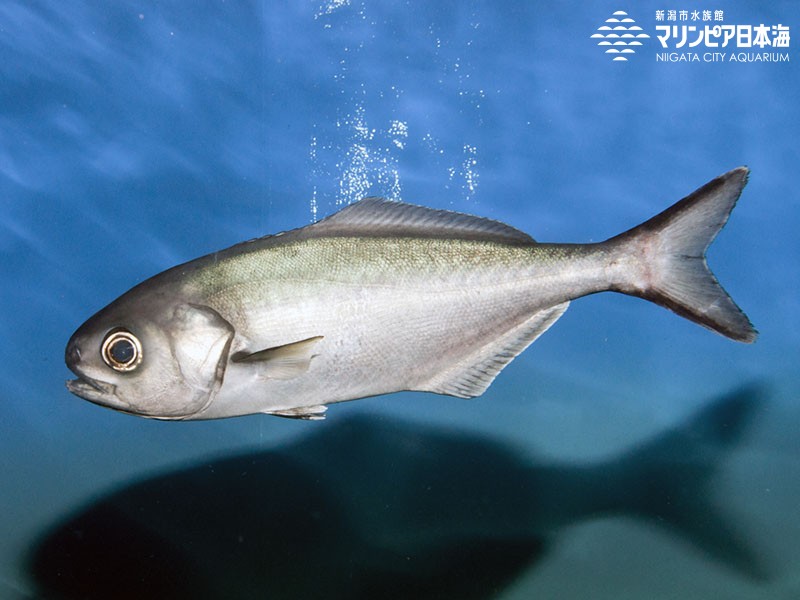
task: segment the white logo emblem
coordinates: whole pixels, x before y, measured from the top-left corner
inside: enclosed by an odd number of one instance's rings
[[[635,48],[642,46],[641,39],[649,39],[649,35],[643,32],[642,28],[636,25],[634,19],[630,18],[625,11],[615,11],[611,17],[606,20],[604,25],[600,26],[597,31],[591,38],[599,39],[598,46],[605,47],[605,53],[611,56],[614,61],[627,61],[629,56],[635,54]]]

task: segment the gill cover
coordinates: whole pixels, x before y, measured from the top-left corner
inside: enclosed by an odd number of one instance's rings
[[[131,380],[117,386],[117,397],[131,407],[131,412],[152,418],[177,419],[188,417],[206,408],[213,400],[222,383],[234,330],[231,324],[210,307],[193,304],[177,304],[167,318],[149,333],[143,341],[144,359],[136,371],[126,375]]]

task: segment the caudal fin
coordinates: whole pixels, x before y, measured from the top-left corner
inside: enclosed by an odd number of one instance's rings
[[[618,246],[633,265],[633,277],[614,288],[618,291],[644,298],[663,306],[688,319],[734,340],[749,343],[756,339],[757,333],[747,317],[721,286],[707,265],[705,254],[707,249],[726,222],[742,191],[747,182],[749,171],[746,167],[739,167],[711,181],[663,212],[637,227],[609,240],[608,244]]]

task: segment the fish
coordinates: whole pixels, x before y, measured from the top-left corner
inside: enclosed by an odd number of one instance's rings
[[[78,377],[65,383],[70,392],[91,402],[129,414],[164,420],[214,419],[261,413],[299,419],[322,419],[329,404],[402,391],[422,391],[465,398],[482,395],[499,373],[563,315],[572,300],[608,290],[647,299],[732,340],[750,344],[758,332],[713,275],[704,256],[708,247],[725,224],[748,179],[748,167],[740,167],[719,176],[648,221],[603,242],[584,244],[539,243],[522,231],[495,220],[377,198],[366,198],[308,226],[244,242],[164,271],[132,288],[86,321],[71,337],[64,352],[67,366]]]
[[[552,566],[579,546],[581,562],[595,565],[590,574],[611,589],[615,580],[595,564],[609,554],[622,564],[631,551],[623,539],[647,555],[641,565],[656,564],[670,551],[691,565],[755,584],[769,585],[778,571],[733,493],[724,484],[731,457],[743,452],[758,417],[772,402],[767,388],[752,383],[715,397],[672,426],[631,444],[621,452],[583,462],[525,451],[494,435],[426,422],[424,416],[376,418],[349,410],[343,418],[311,429],[289,443],[228,456],[206,457],[122,484],[61,517],[36,537],[26,555],[32,598],[344,599],[480,599],[505,597],[502,592],[544,569],[552,586]],[[614,534],[600,544],[575,545],[577,527],[612,522]],[[567,558],[566,577],[584,577]],[[535,588],[522,597],[550,597]],[[616,577],[630,577],[623,568]]]

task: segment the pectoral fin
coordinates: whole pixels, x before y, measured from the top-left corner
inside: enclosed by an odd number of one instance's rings
[[[265,377],[282,380],[291,379],[303,374],[310,368],[311,359],[316,355],[312,353],[317,344],[324,336],[316,336],[307,339],[280,346],[249,353],[245,352],[238,352],[232,356],[232,361],[238,363],[251,363],[260,365]]]

